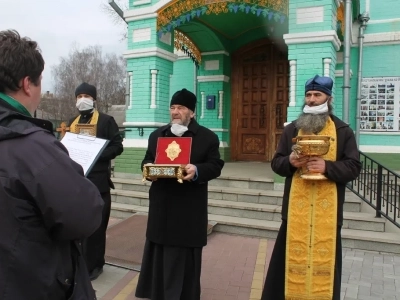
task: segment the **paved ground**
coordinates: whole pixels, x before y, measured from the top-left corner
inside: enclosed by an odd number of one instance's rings
[[[342,299],[382,300],[400,300],[400,256],[357,250],[344,249],[343,254],[342,289]]]
[[[230,235],[218,233],[213,233],[209,236],[208,243],[203,252],[202,285],[202,293],[201,300],[251,300],[260,299],[262,287],[271,253],[274,245],[274,240],[270,240]],[[358,250],[344,249],[343,256],[342,299],[348,300],[352,299],[373,300],[400,300],[400,256]],[[106,266],[103,273],[93,284],[99,298],[103,300],[112,300],[135,299],[134,294],[139,273],[114,266]],[[112,223],[117,222],[112,219]]]

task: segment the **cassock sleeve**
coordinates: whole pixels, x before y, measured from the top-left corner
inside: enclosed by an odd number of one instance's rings
[[[197,168],[197,177],[194,183],[202,183],[207,182],[220,176],[222,169],[224,165],[224,160],[220,159],[219,144],[219,139],[216,134],[212,133],[210,142],[205,162],[201,163],[196,163],[195,165]]]
[[[289,157],[292,151],[291,148],[292,144],[291,141],[294,134],[295,129],[293,123],[286,126],[278,144],[278,146],[271,163],[271,167],[274,172],[283,177],[291,177],[295,173],[297,169],[290,164]]]
[[[143,166],[146,164],[150,163],[154,163],[155,159],[155,153],[156,149],[157,137],[156,132],[152,132],[149,137],[148,140],[148,146],[145,155],[144,159],[142,161],[141,166],[142,172],[143,170]]]
[[[359,153],[355,138],[352,130],[348,127],[346,127],[343,141],[338,140],[338,147],[343,147],[343,157],[338,157],[336,161],[326,161],[326,171],[324,175],[329,179],[335,182],[342,183],[346,183],[353,180],[357,178],[361,170],[361,163],[359,159]]]
[[[110,140],[110,141],[106,147],[102,152],[99,158],[99,161],[110,161],[123,152],[122,136],[120,135],[118,126],[113,117],[110,116],[107,123],[106,127],[107,133],[107,139]]]

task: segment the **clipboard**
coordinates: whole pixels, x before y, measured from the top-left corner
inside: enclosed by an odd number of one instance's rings
[[[106,147],[110,141],[108,140],[99,138],[91,135],[81,134],[77,134],[69,132],[66,132],[61,142],[67,149],[69,153],[70,158],[83,167],[85,178],[89,174],[94,165],[100,156],[102,152]]]

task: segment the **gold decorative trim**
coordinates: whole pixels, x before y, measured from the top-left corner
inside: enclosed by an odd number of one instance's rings
[[[288,8],[289,0],[241,0],[243,1],[235,0],[176,0],[168,3],[157,11],[157,31],[176,20],[176,23],[180,24],[190,20],[203,14],[215,14],[226,13],[233,9],[233,12],[241,11],[254,13],[260,16],[262,8],[267,8],[269,13],[269,9],[281,14],[286,15],[288,14]]]
[[[171,143],[170,143],[165,151],[167,155],[168,159],[169,157],[171,161],[175,160],[175,158],[177,158],[182,151],[179,144],[174,141]]]
[[[342,27],[340,29],[343,36],[345,29],[345,15],[343,1],[338,8],[337,11],[337,21],[340,22],[341,26]]]
[[[219,15],[217,14],[223,13],[227,13],[228,11],[227,3],[221,2],[217,3],[213,3],[208,5],[208,9],[206,13],[207,15],[214,14]]]
[[[180,50],[184,52],[194,60],[198,66],[201,62],[201,52],[192,40],[182,32],[178,30],[175,29],[174,34],[174,45],[177,50]]]
[[[96,132],[97,126],[96,124],[76,124],[76,130],[78,133],[79,134],[85,135],[96,136]]]
[[[142,182],[144,182],[148,179],[150,180],[154,180],[160,178],[176,178],[179,183],[183,183],[183,178],[187,175],[185,171],[185,165],[173,164],[169,165],[161,164],[145,164],[143,167],[143,177]]]

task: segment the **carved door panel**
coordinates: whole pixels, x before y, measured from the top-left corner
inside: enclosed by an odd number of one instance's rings
[[[273,126],[274,135],[272,136],[273,140],[271,142],[274,148],[272,155],[270,158],[271,160],[274,153],[280,138],[283,132],[284,124],[287,119],[287,110],[289,95],[289,66],[286,54],[282,53],[277,53],[276,69],[275,78],[275,96],[273,120],[274,126]]]
[[[288,99],[288,62],[285,54],[282,54],[276,50],[274,45],[265,41],[248,50],[240,51],[234,55],[233,59],[232,104],[232,126],[231,130],[232,160],[257,161],[270,161],[275,151],[276,146],[283,129],[283,125],[286,120],[286,114]]]

